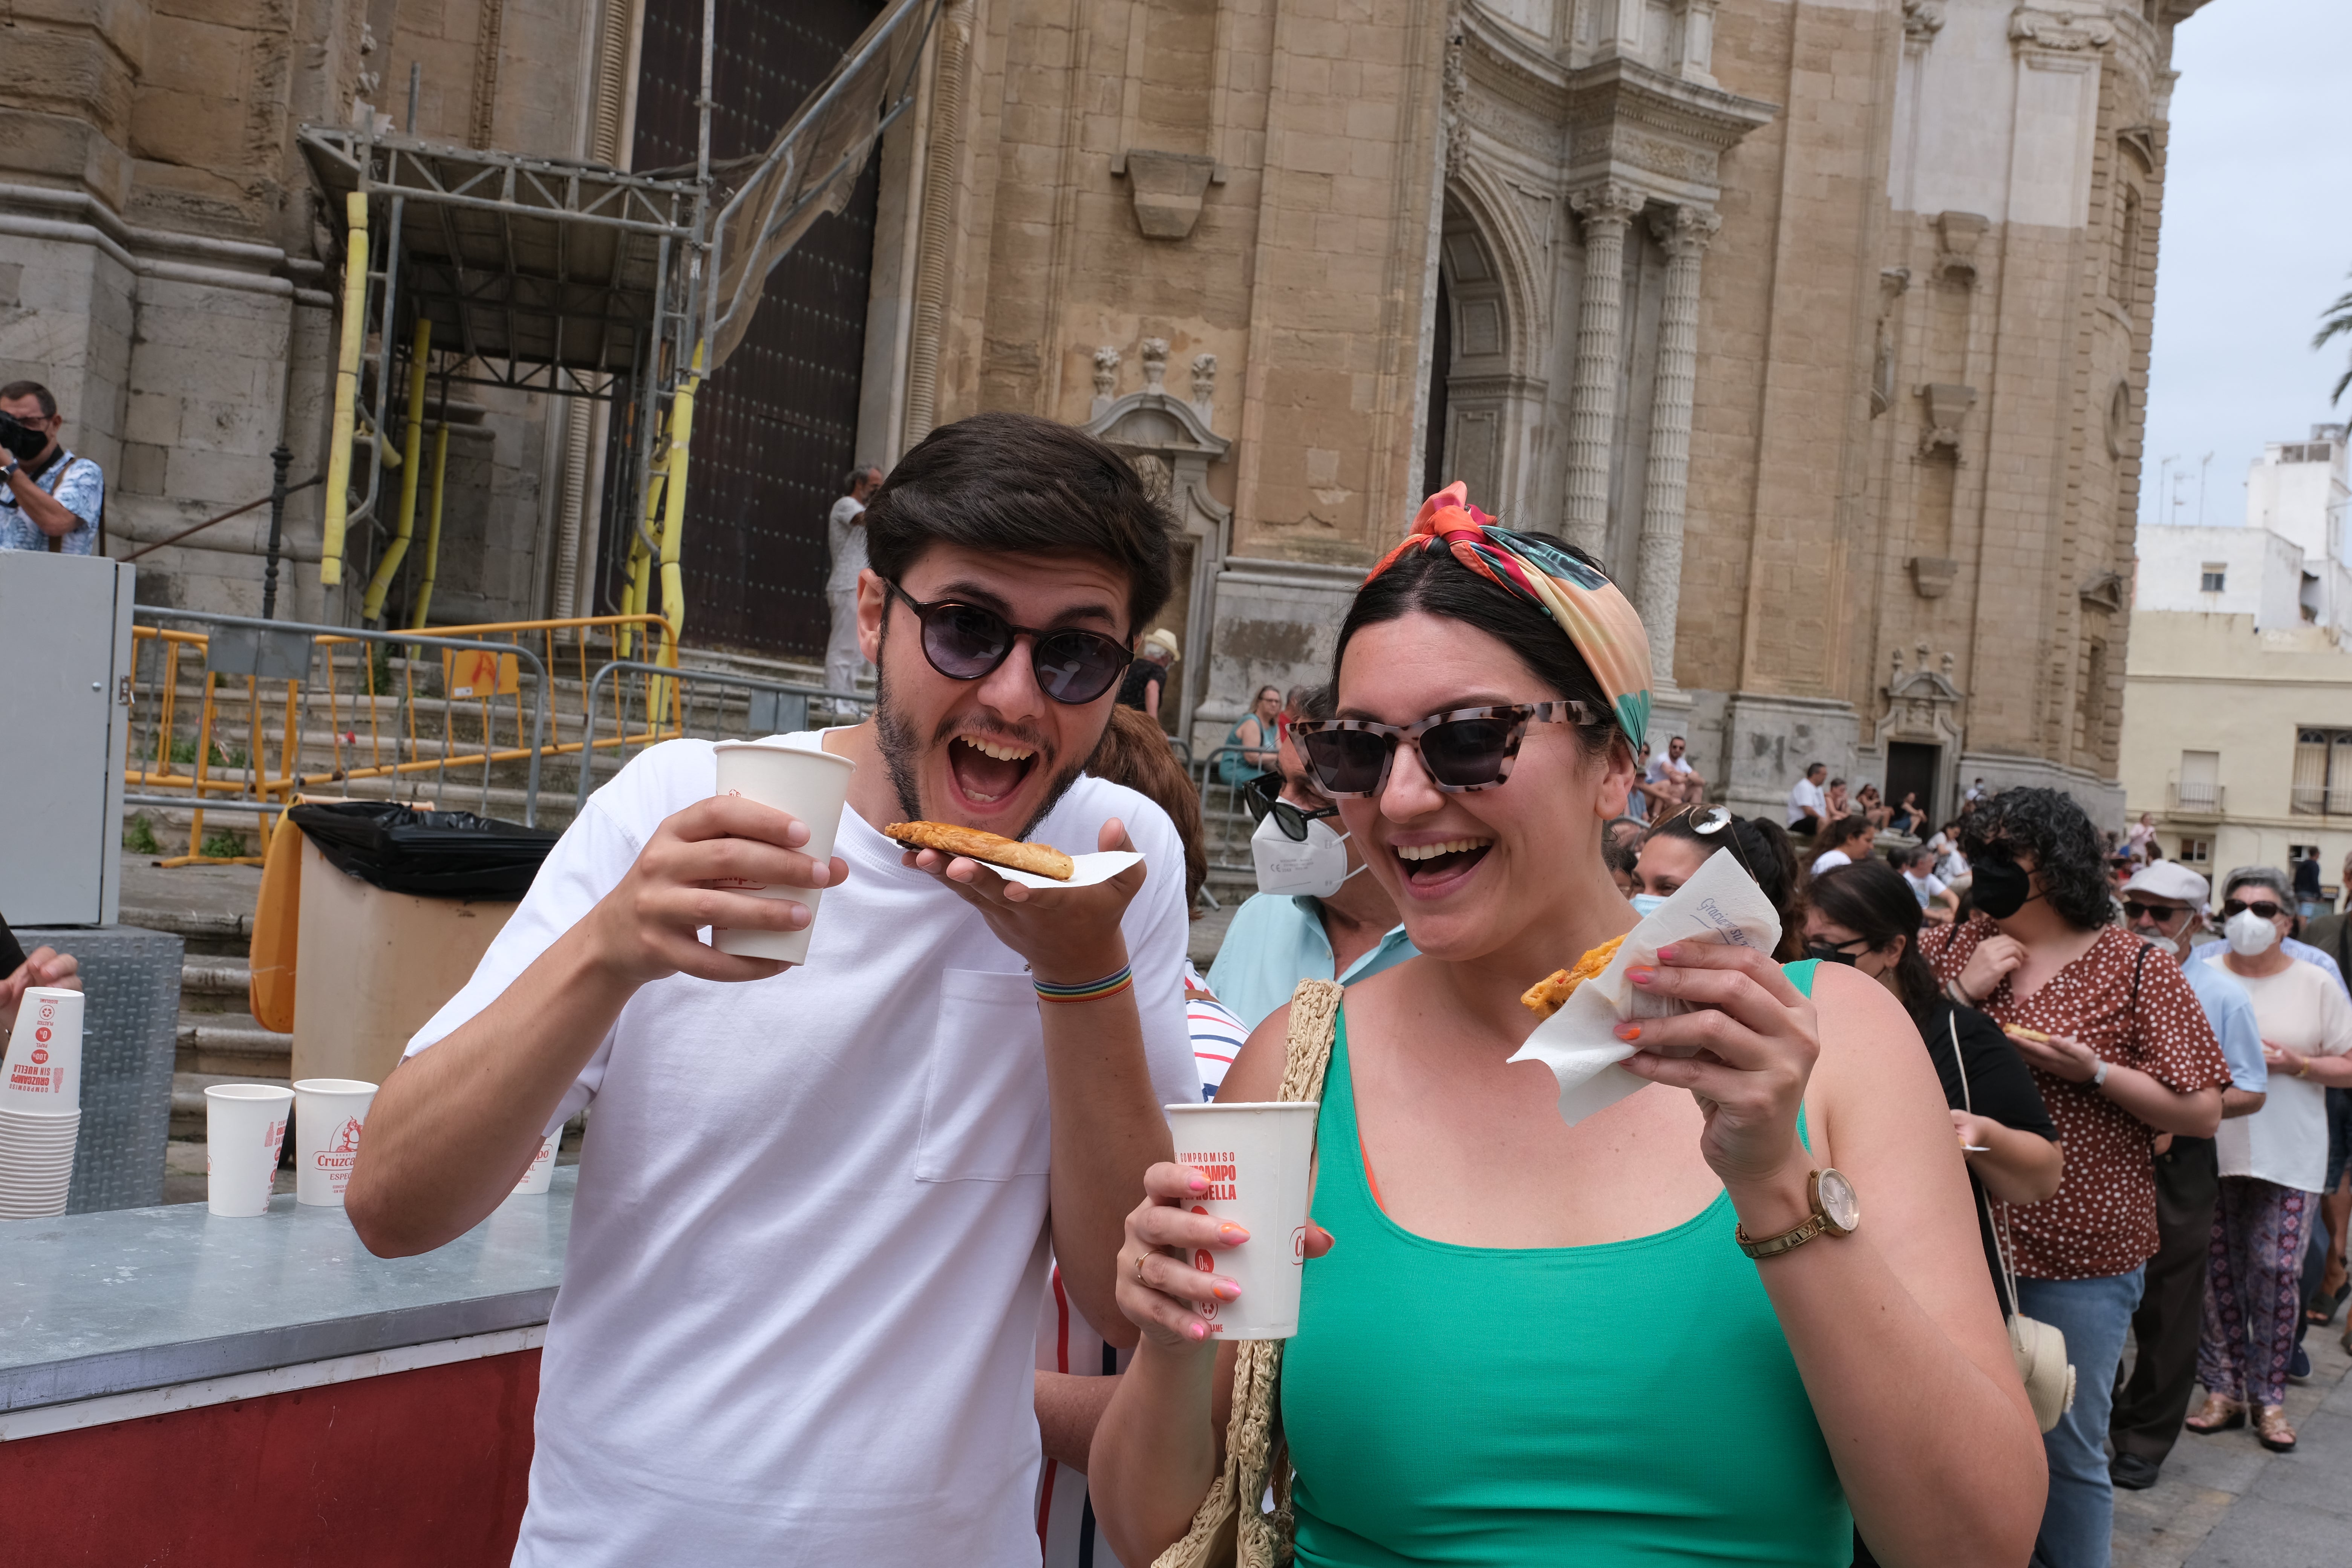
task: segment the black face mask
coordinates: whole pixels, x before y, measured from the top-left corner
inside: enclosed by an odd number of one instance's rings
[[[1847,952],[1825,942],[1810,942],[1807,946],[1808,957],[1816,961],[1832,963],[1848,966],[1857,966],[1859,954]]]
[[[2008,858],[1987,858],[1976,861],[1972,867],[1971,898],[1975,907],[1995,920],[2004,919],[2017,912],[2032,897],[2031,874]]]

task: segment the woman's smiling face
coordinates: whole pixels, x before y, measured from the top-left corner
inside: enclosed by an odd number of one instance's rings
[[[1562,901],[1619,898],[1601,859],[1601,835],[1607,821],[1622,814],[1633,771],[1631,751],[1621,742],[1601,753],[1590,752],[1571,723],[1529,723],[1506,781],[1493,789],[1449,794],[1433,786],[1414,746],[1399,744],[1381,794],[1339,800],[1342,820],[1365,851],[1370,870],[1392,894],[1414,945],[1431,957],[1459,962],[1490,953],[1536,925],[1557,923]],[[1553,700],[1559,697],[1498,638],[1460,622],[1418,611],[1360,629],[1349,643],[1339,678],[1338,715],[1402,726],[1458,708]]]

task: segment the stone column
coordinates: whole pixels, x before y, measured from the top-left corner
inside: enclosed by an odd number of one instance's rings
[[[1608,486],[1621,363],[1623,247],[1629,226],[1643,206],[1643,195],[1612,181],[1570,195],[1571,206],[1584,218],[1585,266],[1576,346],[1568,443],[1564,527],[1568,541],[1599,556],[1605,549],[1608,518]]]
[[[1679,205],[1653,222],[1653,230],[1667,254],[1638,559],[1636,604],[1649,637],[1654,690],[1672,691],[1686,500],[1701,259],[1721,220],[1716,214],[1698,207]]]

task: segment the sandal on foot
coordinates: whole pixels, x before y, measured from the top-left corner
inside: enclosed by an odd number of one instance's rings
[[[2247,1420],[2247,1407],[2242,1401],[2208,1392],[2203,1407],[2184,1421],[2185,1429],[2202,1435],[2209,1435],[2242,1426]]]
[[[2253,1418],[2255,1434],[2262,1446],[2270,1451],[2282,1453],[2293,1451],[2296,1447],[2297,1436],[2285,1418],[2283,1405],[2266,1405],[2258,1407]]]

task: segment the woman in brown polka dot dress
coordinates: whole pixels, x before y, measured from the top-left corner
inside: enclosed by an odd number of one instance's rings
[[[2076,802],[2060,791],[2018,787],[1990,797],[1961,822],[1960,847],[1974,872],[1970,919],[1923,942],[1931,968],[1956,1002],[1982,1009],[2011,1031],[2065,1144],[2065,1173],[2055,1197],[2010,1213],[2022,1313],[2060,1328],[2078,1377],[2074,1407],[2045,1437],[2051,1488],[2034,1560],[2056,1568],[2108,1568],[2113,1491],[2105,1450],[2114,1381],[2126,1328],[2158,1237],[2151,1147],[2158,1132],[2210,1138],[2217,1127],[2229,1069],[2201,1008],[2172,958],[2115,925],[2102,838]]]

